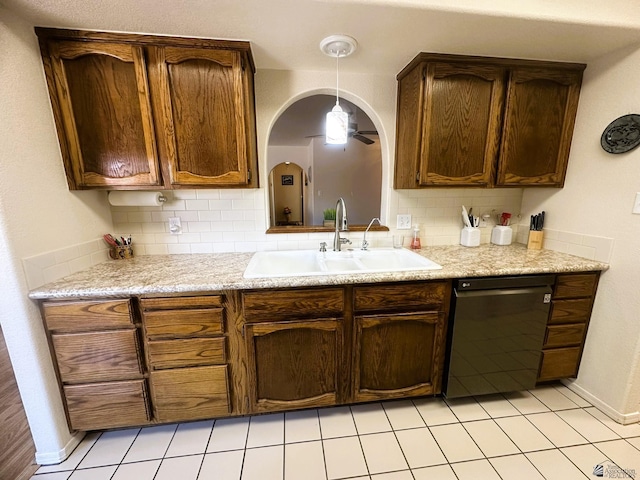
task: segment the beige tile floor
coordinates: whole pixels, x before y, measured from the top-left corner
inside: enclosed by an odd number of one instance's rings
[[[636,478],[640,478],[640,424],[620,426],[561,384],[524,392],[454,400],[436,398],[395,401],[238,418],[89,433],[68,459],[59,465],[41,467],[32,480],[376,480],[560,480],[610,478]],[[602,476],[593,469],[602,466]]]

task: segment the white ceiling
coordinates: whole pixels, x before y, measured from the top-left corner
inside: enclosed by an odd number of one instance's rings
[[[34,25],[73,28],[250,40],[257,69],[330,70],[335,68],[335,61],[321,53],[318,46],[321,39],[331,34],[349,34],[358,40],[360,48],[340,65],[341,71],[395,75],[420,51],[456,53],[585,62],[640,41],[640,0],[299,0],[0,0],[2,4]]]

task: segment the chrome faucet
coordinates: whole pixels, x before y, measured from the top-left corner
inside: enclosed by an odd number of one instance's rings
[[[335,232],[333,244],[333,251],[341,251],[341,245],[345,243],[353,243],[348,239],[340,237],[340,231],[348,231],[348,226],[346,206],[343,198],[341,196],[336,203],[336,209]]]
[[[366,235],[370,228],[374,222],[375,221],[377,221],[380,226],[381,224],[380,220],[378,217],[374,217],[370,222],[364,233],[361,249],[363,250],[367,250],[369,245],[369,243],[366,239]]]

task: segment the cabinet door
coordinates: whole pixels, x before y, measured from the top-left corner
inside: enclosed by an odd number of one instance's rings
[[[342,322],[336,319],[322,319],[324,320],[274,323],[258,323],[245,325],[245,335],[247,345],[250,407],[253,412],[259,412],[335,405],[340,400],[337,395],[341,361],[343,337]]]
[[[53,107],[70,188],[77,189],[92,187],[145,186],[159,185],[160,181],[153,124],[151,115],[148,84],[142,47],[121,44],[93,43],[66,41],[52,41],[50,45],[52,78],[48,78]]]
[[[424,111],[419,180],[420,185],[443,185],[447,186],[464,185],[488,186],[492,180],[496,158],[502,109],[504,69],[492,66],[436,63],[429,63],[426,69]]]
[[[367,401],[390,398],[436,394],[441,392],[442,371],[444,362],[446,325],[444,314],[436,312],[424,312],[408,314],[365,316],[355,317],[356,325],[353,369],[354,401]]]
[[[237,52],[226,50],[168,47],[150,48],[150,71],[156,116],[162,139],[161,151],[168,164],[171,185],[193,186],[198,185],[247,185],[249,181],[248,142],[246,102],[241,55]]]
[[[578,102],[582,75],[582,71],[561,70],[548,68],[516,68],[511,71],[507,89],[507,97],[497,180],[497,186],[512,186],[531,185],[563,187]]]

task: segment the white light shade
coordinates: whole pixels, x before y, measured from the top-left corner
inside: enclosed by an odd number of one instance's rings
[[[348,136],[348,114],[342,110],[342,108],[336,103],[331,112],[326,113],[326,143],[331,144],[346,144]]]

